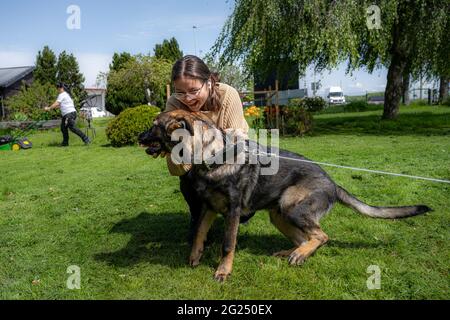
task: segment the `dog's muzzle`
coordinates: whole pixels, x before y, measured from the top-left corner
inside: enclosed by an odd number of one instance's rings
[[[163,152],[163,145],[161,139],[152,135],[151,130],[140,134],[138,138],[138,142],[141,147],[147,147],[147,149],[145,150],[148,155],[153,155],[161,153],[162,150]]]

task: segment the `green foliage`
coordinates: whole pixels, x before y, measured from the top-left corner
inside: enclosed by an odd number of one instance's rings
[[[361,100],[358,100],[350,102],[344,106],[344,111],[347,112],[356,112],[365,111],[369,109],[369,104],[365,101]]]
[[[34,80],[44,84],[47,83],[54,85],[56,85],[57,65],[57,61],[56,56],[52,50],[47,46],[45,46],[42,51],[39,51],[36,60],[36,66],[34,72],[33,71]]]
[[[450,66],[450,61],[448,57],[450,8],[448,1],[402,0],[355,1],[351,0],[332,1],[324,0],[311,1],[303,0],[236,0],[233,13],[226,22],[212,50],[213,56],[220,56],[222,64],[241,60],[249,71],[270,72],[287,61],[296,61],[302,73],[312,63],[318,71],[337,66],[340,62],[349,61],[348,70],[365,66],[369,72],[380,66],[391,67],[397,71],[387,83],[386,109],[393,117],[400,102],[402,80],[397,78],[402,76],[403,72],[415,74],[421,73],[432,74],[442,72],[446,73]],[[367,9],[375,3],[380,9],[380,28],[368,28],[369,15]]]
[[[313,128],[313,117],[311,112],[304,107],[283,107],[283,116],[285,120],[284,125],[284,129],[286,134],[291,135],[302,136],[307,133],[311,132]]]
[[[350,0],[334,1],[321,0],[317,1],[293,0],[288,1],[270,0],[237,0],[232,14],[227,21],[213,49],[214,54],[220,54],[223,61],[233,61],[243,58],[248,66],[253,66],[255,62],[269,58],[275,61],[282,61],[287,57],[299,62],[302,71],[312,62],[320,69],[336,66],[340,62],[350,59],[350,67],[354,68],[365,65],[371,72],[378,64],[389,64],[393,30],[401,26],[404,39],[404,49],[420,51],[423,58],[433,55],[429,48],[436,48],[448,34],[446,28],[448,23],[449,7],[446,1],[427,1],[423,0],[407,1],[402,0],[384,1],[354,1]],[[381,28],[368,29],[367,24],[367,9],[375,3],[381,10]]]
[[[170,40],[165,39],[162,44],[156,44],[154,50],[154,54],[156,58],[161,59],[165,59],[173,63],[183,57],[183,52],[180,50],[179,45],[177,41],[173,36]]]
[[[127,145],[136,144],[138,135],[151,127],[156,116],[160,113],[160,108],[153,106],[143,105],[136,107],[127,109],[111,121],[110,121],[106,130],[106,135],[108,139],[114,147],[119,147]]]
[[[324,110],[327,106],[327,102],[321,97],[307,97],[303,99],[303,101],[305,109],[311,112],[318,112]]]
[[[26,121],[28,120],[28,116],[25,114],[21,112],[17,112],[12,115],[11,120],[16,121]]]
[[[108,88],[106,98],[106,109],[113,114],[117,115],[127,108],[144,104],[149,102],[163,110],[165,104],[166,90],[166,85],[170,83],[170,79],[172,64],[166,60],[148,56],[139,55],[128,61],[117,71],[111,70],[108,76]]]
[[[219,74],[220,82],[225,83],[233,87],[239,91],[245,91],[243,90],[253,89],[253,85],[250,80],[249,73],[244,70],[239,64],[233,63],[221,64],[218,60],[213,58],[211,55],[207,55],[204,59],[210,70]],[[254,98],[252,94],[252,96],[251,95],[251,102]]]
[[[442,102],[441,104],[445,106],[450,106],[450,96],[447,96]]]
[[[426,99],[414,99],[416,100],[412,100],[409,105],[411,106],[415,106],[428,105],[428,100]]]
[[[73,54],[69,54],[64,51],[58,56],[57,71],[57,82],[61,82],[67,85],[67,86],[70,91],[69,93],[74,101],[75,106],[80,107],[80,102],[86,98],[86,93],[84,89],[84,82],[85,78],[80,72],[78,63],[76,59]]]
[[[37,120],[55,119],[59,115],[58,111],[53,110],[49,112],[45,112],[43,109],[54,102],[58,93],[55,85],[48,83],[42,84],[35,80],[30,86],[23,84],[19,93],[5,100],[5,104],[7,107],[9,114],[13,116],[18,113],[25,115],[28,119]]]
[[[290,99],[289,104],[289,106],[294,107],[301,107],[306,109],[307,111],[312,112],[319,112],[325,109],[327,105],[327,103],[323,98],[319,97],[306,97],[302,99],[298,98]]]
[[[123,68],[126,64],[126,63],[135,59],[130,53],[126,52],[121,52],[123,53],[114,53],[112,60],[112,62],[109,66],[110,71],[118,71]]]

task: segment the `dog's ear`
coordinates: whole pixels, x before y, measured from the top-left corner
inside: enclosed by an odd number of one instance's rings
[[[171,135],[175,130],[180,129],[187,129],[188,131],[187,122],[183,119],[175,120],[175,119],[171,121],[166,125],[166,131],[168,135]]]

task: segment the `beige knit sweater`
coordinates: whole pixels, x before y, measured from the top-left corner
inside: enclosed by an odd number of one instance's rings
[[[218,127],[222,129],[241,129],[244,133],[248,132],[249,127],[244,117],[242,103],[239,95],[236,89],[224,83],[218,83],[221,103],[221,108],[216,112],[210,112],[207,114]],[[167,157],[167,163],[170,174],[174,176],[182,176],[191,169],[192,165],[190,164],[182,164],[178,165],[173,163],[169,154]],[[174,97],[172,95],[167,102],[165,111],[171,111],[179,109],[183,109],[189,111],[189,108]]]

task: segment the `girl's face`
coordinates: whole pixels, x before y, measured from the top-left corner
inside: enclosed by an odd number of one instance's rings
[[[209,95],[209,88],[210,84],[209,81],[204,81],[199,79],[195,79],[186,77],[182,77],[174,81],[174,90],[175,88],[174,96],[188,107],[190,110],[195,112],[201,109],[205,103]]]

